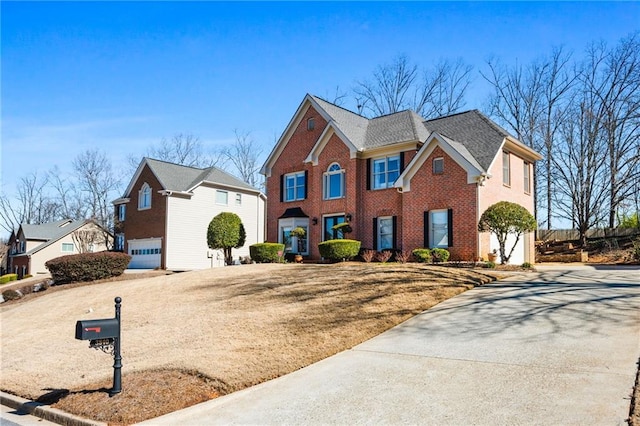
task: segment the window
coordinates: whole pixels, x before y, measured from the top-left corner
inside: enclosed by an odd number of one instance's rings
[[[531,170],[530,163],[529,163],[525,161],[524,164],[524,168],[523,172],[524,176],[524,192],[528,194],[530,194],[531,190],[530,179],[530,168]]]
[[[295,173],[284,175],[284,201],[291,201],[302,200],[306,198],[306,174],[303,172],[299,172]]]
[[[434,158],[433,161],[433,174],[443,174],[444,172],[444,158],[440,157],[438,158]]]
[[[279,242],[285,245],[285,253],[294,253],[308,255],[309,253],[308,245],[309,231],[309,218],[288,218],[279,220]],[[304,237],[293,237],[291,234],[291,230],[298,227],[302,228],[305,232]]]
[[[240,193],[236,193],[236,197],[235,202],[236,205],[241,205],[242,203],[242,194]]]
[[[331,199],[340,198],[344,197],[344,170],[336,163],[332,163],[327,170],[324,175],[324,199]]]
[[[138,209],[140,210],[147,209],[151,208],[151,187],[145,182],[139,192]]]
[[[394,183],[400,175],[400,156],[396,155],[380,159],[373,160],[373,168],[372,173],[373,189],[380,189],[392,187]]]
[[[123,251],[124,249],[124,234],[120,233],[118,233],[117,235],[116,233],[115,243],[115,247],[114,247],[116,251]]]
[[[510,186],[510,156],[508,152],[504,151],[503,150],[502,158],[503,166],[502,164],[503,176],[503,184],[507,186]]]
[[[339,224],[346,222],[345,215],[339,215],[337,216],[325,216],[323,220],[324,230],[324,236],[323,241],[335,239],[344,239],[344,232],[341,230],[336,230],[332,228]]]
[[[390,216],[386,217],[378,217],[377,242],[377,250],[392,249],[394,245],[393,221],[393,217]]]
[[[118,219],[121,223],[122,222],[125,220],[126,209],[126,205],[125,204],[121,204],[119,205],[118,206]]]
[[[228,203],[228,193],[227,191],[217,190],[216,193],[216,204],[223,205],[227,205]]]
[[[71,253],[74,251],[74,247],[73,243],[62,243],[62,252],[67,253]]]
[[[446,210],[435,210],[429,212],[429,248],[446,248],[450,246],[449,237],[449,212]]]
[[[315,119],[313,118],[309,118],[307,121],[307,130],[310,131],[314,130],[315,126]]]

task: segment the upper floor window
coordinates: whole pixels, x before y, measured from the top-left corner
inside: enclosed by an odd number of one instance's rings
[[[74,244],[72,243],[62,243],[62,252],[69,253],[73,252],[74,250]]]
[[[227,191],[217,190],[216,193],[216,204],[223,205],[228,205],[228,193]]]
[[[305,172],[297,172],[284,175],[283,182],[284,186],[283,191],[283,201],[291,201],[302,200],[306,198],[306,176]]]
[[[436,174],[440,174],[444,173],[444,158],[440,157],[433,159],[433,173]]]
[[[503,150],[502,157],[502,162],[503,180],[503,184],[507,186],[510,186],[510,156],[508,152],[504,151]]]
[[[400,156],[398,155],[382,158],[373,160],[372,180],[373,184],[373,189],[379,189],[391,187],[400,175]]]
[[[307,130],[310,131],[314,130],[315,126],[315,119],[313,118],[309,118],[307,121]]]
[[[344,197],[344,170],[336,163],[332,163],[324,174],[324,199],[331,199],[340,198]]]
[[[531,170],[530,163],[525,161],[524,164],[524,171],[523,169],[524,177],[524,192],[528,194],[531,192],[530,173]]]
[[[139,192],[138,208],[139,210],[151,208],[151,187],[145,182]]]
[[[126,209],[126,205],[124,204],[119,204],[118,207],[118,220],[121,222],[125,220]]]

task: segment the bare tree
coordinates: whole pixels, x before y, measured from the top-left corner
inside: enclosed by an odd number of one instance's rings
[[[76,248],[79,253],[87,253],[92,251],[95,244],[101,241],[100,234],[96,229],[79,229],[72,233],[72,239]]]
[[[86,207],[82,201],[82,197],[77,188],[76,184],[68,178],[65,178],[61,170],[56,165],[48,174],[48,178],[49,184],[54,192],[56,199],[60,209],[60,218],[77,220],[85,218],[86,212]]]
[[[78,155],[72,162],[77,180],[78,189],[82,196],[82,201],[87,208],[86,215],[96,221],[107,232],[113,229],[113,216],[110,200],[114,198],[117,190],[119,189],[119,181],[113,173],[111,163],[104,153],[96,149],[92,150],[88,150]],[[105,235],[105,241],[109,241],[108,235]]]
[[[377,67],[373,74],[373,79],[358,81],[353,91],[359,113],[372,116],[378,116],[397,112],[408,109],[412,109],[426,118],[431,118],[455,112],[464,106],[466,91],[471,81],[471,66],[465,65],[461,59],[451,62],[447,60],[442,60],[430,69],[420,72],[417,65],[409,60],[407,56],[401,54],[391,62]]]
[[[2,226],[6,231],[11,232],[16,229],[21,223],[32,224],[38,224],[47,222],[58,219],[60,215],[59,205],[52,198],[48,196],[46,189],[48,183],[47,176],[40,176],[36,172],[28,175],[20,179],[17,185],[17,191],[14,199],[11,199],[4,191],[0,196],[0,218],[2,222]]]
[[[223,149],[222,154],[228,160],[235,170],[235,174],[248,184],[256,188],[260,188],[263,184],[259,171],[261,166],[259,160],[263,150],[256,143],[250,132],[242,132],[236,129],[234,132],[236,139],[232,146]]]

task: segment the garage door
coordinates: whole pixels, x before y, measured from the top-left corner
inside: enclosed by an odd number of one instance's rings
[[[152,269],[160,267],[161,263],[161,252],[162,240],[159,238],[152,238],[154,239],[132,240],[128,241],[129,254],[132,256],[129,266],[132,269]]]

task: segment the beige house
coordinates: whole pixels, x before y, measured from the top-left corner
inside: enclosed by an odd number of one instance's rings
[[[86,252],[95,252],[107,250],[112,244],[112,236],[92,220],[85,220],[73,221],[68,219],[44,224],[21,224],[17,231],[13,232],[9,241],[8,271],[17,274],[21,278],[28,274],[32,275],[48,273],[45,263],[51,259],[61,256]]]

